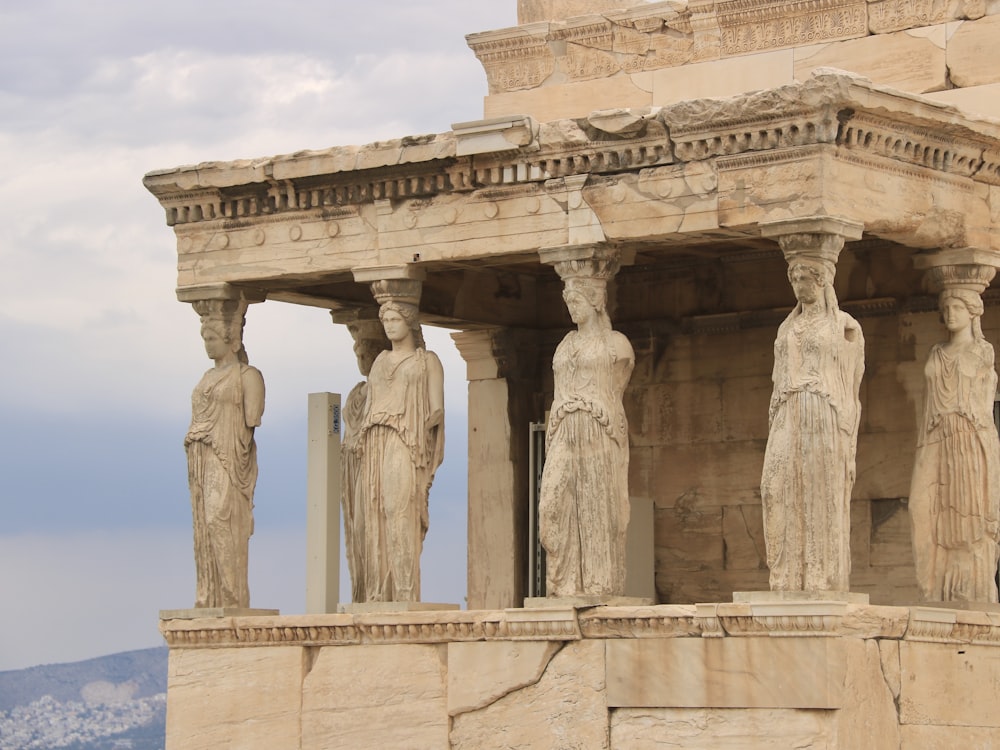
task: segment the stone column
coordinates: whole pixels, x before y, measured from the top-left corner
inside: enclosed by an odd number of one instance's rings
[[[916,576],[924,602],[964,602],[994,604],[998,601],[996,579],[1000,533],[1000,445],[993,415],[997,386],[994,349],[983,334],[981,318],[985,309],[981,296],[1000,267],[1000,253],[967,248],[915,255],[915,266],[926,270],[927,289],[939,295],[939,310],[946,332],[943,340],[931,348],[924,371],[923,417],[918,422],[917,449],[908,505],[910,514]]]
[[[253,528],[253,501],[258,469],[254,434],[264,411],[264,383],[259,371],[249,365],[242,338],[248,304],[264,300],[264,293],[223,284],[177,291],[179,300],[191,303],[200,319],[206,353],[215,365],[205,373],[192,394],[192,420],[185,441],[192,508],[197,585],[195,609],[220,614],[276,612],[272,610],[251,610],[248,580],[248,547]]]
[[[420,608],[420,558],[429,520],[429,490],[444,453],[444,374],[439,358],[425,347],[419,320],[419,306],[424,270],[414,265],[395,266],[353,269],[356,282],[370,282],[373,295],[380,306],[379,316],[391,347],[377,356],[368,375],[366,405],[361,420],[358,450],[358,488],[354,495],[354,512],[364,514],[364,586],[356,593],[366,605],[393,605],[397,608]]]
[[[864,367],[864,342],[860,324],[840,309],[833,288],[836,263],[846,239],[860,239],[863,227],[855,222],[829,217],[814,217],[762,225],[760,234],[777,240],[789,265],[788,276],[798,303],[779,329],[775,344],[774,386],[769,409],[769,433],[761,482],[761,492],[771,591],[783,592],[849,592],[850,556],[850,505],[856,470],[855,458],[860,415],[859,389]]]
[[[451,335],[467,365],[468,391],[468,530],[467,605],[469,609],[497,609],[521,607],[525,595],[527,543],[529,424],[538,411],[535,407],[537,392],[535,374],[537,355],[537,333],[507,329],[487,329],[460,332]]]
[[[554,398],[547,425],[546,456],[539,503],[539,535],[546,552],[546,596],[606,602],[625,594],[627,532],[630,514],[628,485],[629,435],[622,397],[634,366],[634,350],[626,337],[612,328],[607,306],[607,284],[620,268],[621,258],[618,250],[599,243],[541,250],[540,261],[553,265],[564,283],[563,297],[576,328],[565,336],[553,356]]]
[[[365,577],[364,557],[365,543],[364,515],[358,507],[359,472],[361,468],[360,453],[360,434],[367,392],[367,378],[377,356],[390,347],[375,305],[361,309],[342,309],[330,311],[333,323],[346,325],[354,341],[353,348],[362,380],[353,387],[342,404],[341,419],[342,427],[341,450],[341,503],[344,528],[345,552],[351,579],[351,602],[364,602],[363,590]]]

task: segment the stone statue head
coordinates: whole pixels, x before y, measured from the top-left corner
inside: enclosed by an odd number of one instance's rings
[[[610,319],[607,313],[607,283],[605,279],[583,276],[574,276],[565,279],[565,284],[562,296],[568,306],[573,297],[579,297],[594,310],[601,326],[610,329]]]
[[[413,336],[414,344],[417,348],[425,349],[425,345],[419,318],[419,309],[416,305],[404,302],[394,301],[384,302],[380,307],[379,312],[380,321],[389,310],[395,312],[400,315],[407,324]]]
[[[801,279],[804,276],[813,279],[818,289],[819,297],[828,313],[840,308],[833,287],[835,268],[832,262],[818,258],[800,257],[789,263],[787,275],[790,284],[795,288],[797,279]],[[800,304],[807,300],[801,299],[796,289],[796,297]]]
[[[202,315],[201,334],[204,339],[209,331],[220,339],[228,349],[236,356],[237,360],[244,364],[248,364],[248,357],[242,341],[242,318],[239,322],[229,321],[222,317],[211,315]]]
[[[354,341],[353,350],[355,354],[360,372],[363,376],[367,377],[375,360],[380,353],[391,347],[385,336],[383,328],[378,320],[365,319],[346,324]]]
[[[981,317],[984,311],[984,304],[979,293],[971,289],[957,288],[950,288],[941,292],[939,296],[939,310],[942,314],[942,323],[944,322],[943,313],[946,303],[950,300],[958,300],[964,304],[970,315],[973,335],[978,340],[984,340],[981,324]]]
[[[209,330],[226,345],[236,356],[239,362],[248,365],[248,357],[243,344],[243,331],[245,323],[245,315],[248,305],[245,299],[207,299],[194,301],[192,305],[201,322],[201,334],[204,339]]]

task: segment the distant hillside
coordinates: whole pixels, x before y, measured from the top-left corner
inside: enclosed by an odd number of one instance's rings
[[[61,702],[82,699],[81,690],[90,683],[102,681],[117,685],[132,682],[136,685],[133,697],[139,698],[167,692],[167,647],[160,647],[119,653],[78,662],[40,666],[19,670],[0,672],[0,711],[8,711],[17,706],[30,703],[47,695]]]
[[[165,719],[168,651],[165,647],[120,653],[76,663],[48,665],[0,673],[0,750],[163,750],[165,738]]]

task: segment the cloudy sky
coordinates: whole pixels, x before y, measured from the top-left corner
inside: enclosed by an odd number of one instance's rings
[[[194,577],[183,439],[190,413],[190,392],[207,366],[195,313],[175,299],[175,239],[156,200],[140,185],[144,172],[208,160],[247,158],[449,130],[451,123],[481,118],[486,75],[464,41],[464,34],[515,25],[516,0],[282,0],[180,0],[156,5],[120,0],[9,0],[0,6],[4,42],[0,58],[0,415],[0,671],[158,645],[157,611],[193,605]],[[245,339],[251,362],[263,372],[268,390],[264,424],[258,431],[257,532],[251,543],[251,604],[297,614],[304,609],[305,406],[308,392],[347,392],[358,379],[348,335],[322,311],[270,302],[250,308]],[[462,602],[465,591],[465,369],[446,332],[428,331],[428,346],[439,353],[447,371],[448,451],[431,496],[431,524],[423,560],[424,600]]]

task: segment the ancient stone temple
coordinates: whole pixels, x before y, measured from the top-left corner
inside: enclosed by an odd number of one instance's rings
[[[1000,263],[1000,121],[1000,3],[995,0],[672,0],[622,7],[624,0],[519,0],[519,26],[467,37],[489,80],[483,118],[432,136],[153,172],[144,179],[178,238],[178,298],[205,310],[271,301],[326,307],[345,325],[367,320],[366,336],[389,348],[375,323],[391,289],[410,307],[380,317],[398,363],[421,354],[414,321],[449,327],[467,366],[469,405],[467,610],[421,608],[414,586],[380,608],[283,615],[226,607],[165,614],[160,627],[170,648],[168,748],[773,748],[989,748],[1000,734],[1000,619],[996,586],[1000,452],[992,416],[997,382],[992,344],[1000,337],[1000,294],[989,286]],[[547,416],[561,484],[545,546],[570,571],[548,598],[529,585],[533,454],[531,428]],[[431,480],[438,442],[432,394],[419,421],[429,434],[411,454],[418,490]],[[381,381],[374,352],[361,372],[374,371],[350,432],[354,446]],[[625,536],[625,587],[615,560]]]

